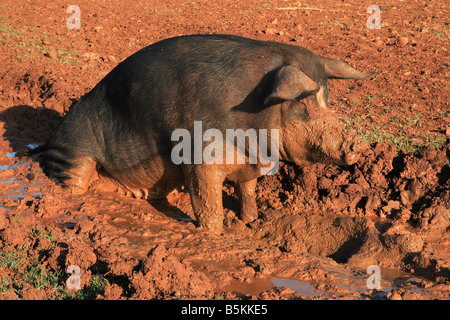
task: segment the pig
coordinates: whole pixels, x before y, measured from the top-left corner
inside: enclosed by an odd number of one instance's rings
[[[327,79],[345,79],[364,80],[372,78],[377,72],[361,73],[343,61],[319,56],[302,47],[270,41],[262,41],[231,35],[185,35],[159,41],[142,49],[121,62],[89,92],[70,108],[67,114],[54,129],[40,151],[43,171],[52,180],[75,193],[83,194],[87,190],[99,172],[138,197],[150,200],[164,198],[174,189],[183,185],[187,188],[198,227],[212,233],[223,233],[222,189],[225,180],[234,183],[240,209],[240,218],[247,224],[258,217],[255,193],[257,180],[265,165],[258,159],[257,163],[174,163],[171,154],[178,142],[171,137],[175,130],[182,128],[193,134],[194,121],[201,121],[203,131],[213,127],[223,133],[228,129],[278,129],[278,146],[269,151],[276,152],[280,160],[306,166],[317,162],[347,165],[355,163],[363,145],[356,135],[347,131],[327,107],[328,94]]]

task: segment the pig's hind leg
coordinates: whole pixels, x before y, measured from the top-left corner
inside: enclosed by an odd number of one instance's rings
[[[41,156],[41,163],[44,173],[57,184],[70,189],[72,193],[79,194],[86,192],[89,187],[97,177],[97,163],[92,156],[84,155],[74,155],[71,151],[66,148],[50,148],[45,150]]]

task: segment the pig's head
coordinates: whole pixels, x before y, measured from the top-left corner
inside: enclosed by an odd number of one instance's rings
[[[338,60],[323,58],[323,67],[326,77],[319,83],[310,78],[298,68],[292,65],[283,66],[275,74],[273,90],[264,102],[269,105],[281,103],[280,154],[282,160],[289,161],[301,165],[313,164],[317,162],[342,165],[351,165],[357,161],[361,152],[368,147],[356,134],[346,129],[344,124],[335,117],[326,105],[326,84],[327,78],[341,78],[361,80],[372,78],[376,73],[365,74],[357,71],[347,64]]]
[[[330,164],[345,165],[350,165],[355,163],[359,158],[360,153],[368,147],[356,134],[347,130],[342,122],[337,119],[327,110],[322,110],[316,106],[307,99],[301,111],[296,113],[294,118],[292,112],[294,105],[287,106],[288,110],[284,114],[290,117],[282,126],[280,137],[280,144],[281,159],[295,163],[299,165],[306,165],[318,162]]]

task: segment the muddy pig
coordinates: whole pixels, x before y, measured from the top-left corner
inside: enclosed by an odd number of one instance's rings
[[[356,162],[361,144],[354,134],[345,131],[344,125],[333,116],[327,107],[327,79],[348,79],[363,80],[372,78],[377,72],[361,73],[342,61],[318,56],[304,48],[276,42],[259,41],[231,35],[191,35],[166,39],[146,47],[125,59],[74,105],[53,131],[41,150],[41,164],[48,177],[77,193],[85,192],[92,182],[96,169],[136,196],[149,199],[162,198],[178,186],[185,185],[188,189],[198,226],[210,231],[220,233],[223,227],[222,187],[225,179],[234,183],[240,206],[240,218],[247,223],[257,218],[255,194],[256,181],[267,165],[258,154],[252,164],[248,161],[251,157],[249,150],[251,132],[269,133],[265,140],[277,143],[264,145],[275,158],[302,166],[318,162],[346,165]],[[241,129],[248,144],[235,146],[234,153],[245,152],[245,162],[226,161],[225,152],[214,151],[216,162],[189,160],[188,155],[198,155],[198,147],[205,148],[210,144],[224,143],[216,134]],[[190,150],[183,149],[183,161],[174,160],[174,148],[179,148],[184,133],[189,133],[193,139],[212,128],[215,138],[203,139],[197,147],[189,145]],[[173,135],[176,130],[182,130],[178,138]]]

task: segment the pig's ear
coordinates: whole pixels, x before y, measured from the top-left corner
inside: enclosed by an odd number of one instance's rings
[[[377,72],[363,73],[358,71],[352,67],[348,64],[342,61],[330,58],[321,57],[322,64],[324,68],[326,75],[331,79],[344,79],[365,80],[370,79],[379,73]]]
[[[266,105],[273,105],[285,101],[302,99],[311,94],[317,92],[320,88],[318,84],[307,76],[297,68],[289,65],[280,68],[277,71],[274,78],[273,89],[271,93],[265,98],[264,103]]]

